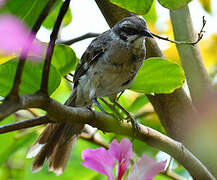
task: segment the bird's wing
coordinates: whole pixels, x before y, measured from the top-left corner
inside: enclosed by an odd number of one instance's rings
[[[109,46],[109,42],[111,42],[111,38],[109,32],[110,34],[110,30],[109,30],[98,36],[98,37],[93,40],[84,53],[81,58],[78,65],[77,66],[74,75],[73,81],[75,85],[76,85],[80,77],[88,70],[91,65],[99,59],[99,58],[105,51],[108,47]]]

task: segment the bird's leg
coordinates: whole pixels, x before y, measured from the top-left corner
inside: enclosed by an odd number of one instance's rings
[[[97,98],[93,98],[91,99],[92,101],[103,113],[108,114],[104,109],[100,103],[98,102]]]
[[[109,114],[111,115],[116,119],[120,120],[119,121],[119,122],[123,120],[125,118],[121,116],[120,112],[118,112],[118,110],[111,104],[103,98],[99,98],[113,111],[114,114]]]
[[[121,91],[117,98],[116,97],[115,102],[119,102],[118,101],[121,96],[125,91],[124,89],[123,91]]]
[[[134,117],[121,105],[116,101],[113,103],[118,107],[127,115],[127,120],[128,118],[131,123],[133,128],[133,137],[136,132],[137,130],[139,133],[140,129],[139,124],[138,123]]]
[[[90,98],[94,105],[95,104],[103,113],[107,114],[103,107],[102,106],[98,101],[96,96],[96,92],[95,88],[92,88],[90,92]]]

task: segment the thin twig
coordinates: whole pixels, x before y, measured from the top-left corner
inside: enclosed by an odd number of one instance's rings
[[[36,22],[32,28],[32,32],[35,33],[37,33],[46,17],[47,17],[50,11],[50,10],[54,4],[57,0],[49,0],[48,2],[40,14]]]
[[[204,31],[205,33],[204,28],[206,24],[205,16],[204,15],[202,19],[203,21],[203,22],[200,32],[198,33],[198,37],[196,41],[195,42],[181,41],[171,40],[167,37],[163,37],[155,34],[153,33],[151,33],[151,34],[159,39],[165,40],[171,42],[171,43],[180,44],[186,44],[193,45],[193,46],[197,44],[203,37],[203,35]]]
[[[173,180],[187,180],[187,179],[181,176],[170,170],[170,171],[165,172],[161,173],[159,174],[161,174],[172,179]]]
[[[153,111],[149,110],[151,111],[146,111],[140,112],[135,115],[135,119],[141,118],[145,117],[149,115],[155,114],[155,111]]]
[[[15,99],[15,100],[19,98],[18,96],[19,94],[19,88],[21,81],[22,74],[24,67],[26,59],[26,55],[21,57],[20,57],[17,67],[15,76],[13,85],[11,90],[6,99]]]
[[[71,83],[73,83],[73,80],[68,77],[68,75],[65,75],[64,78]]]
[[[9,132],[18,130],[32,127],[48,123],[48,120],[46,116],[41,116],[43,117],[38,117],[28,120],[14,123],[0,126],[0,134],[7,133]]]
[[[77,42],[80,41],[90,38],[96,37],[100,35],[100,33],[87,33],[83,35],[70,40],[64,41],[59,40],[57,43],[59,44],[72,45],[72,44]]]
[[[22,50],[20,59],[17,67],[16,74],[15,76],[13,85],[11,90],[7,98],[16,98],[17,100],[19,93],[19,88],[21,81],[22,74],[24,67],[27,56],[27,52],[25,53],[24,54],[24,50]],[[42,24],[44,20],[47,16],[48,15],[51,8],[56,1],[57,0],[50,0],[46,5],[40,14],[33,27],[31,31],[35,34],[36,34]]]
[[[85,136],[83,133],[80,137],[85,140],[87,140],[87,141],[97,145],[105,148],[106,149],[110,148],[109,147],[109,145],[99,139],[94,136],[88,137],[90,136]]]
[[[102,138],[99,137],[101,136],[97,136],[97,129],[89,126],[85,126],[85,130],[84,128],[83,132],[80,137],[83,139],[95,144],[103,147],[107,149],[109,148],[109,145],[108,144],[104,142]],[[93,128],[94,130],[94,131],[92,130]]]
[[[52,57],[55,44],[58,34],[62,21],[68,9],[70,2],[70,0],[65,0],[59,12],[56,22],[55,22],[53,30],[50,36],[50,40],[46,54],[45,63],[43,69],[42,77],[41,86],[40,90],[45,93],[47,94],[48,88],[48,83],[50,68],[51,63],[51,59]]]
[[[39,114],[35,112],[35,111],[30,108],[29,108],[26,110],[32,114],[32,116],[37,117],[39,116]]]

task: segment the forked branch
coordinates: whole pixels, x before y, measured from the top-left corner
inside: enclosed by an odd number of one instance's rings
[[[202,25],[200,32],[198,34],[197,40],[195,42],[183,41],[170,40],[168,37],[163,37],[156,34],[152,33],[151,34],[159,39],[165,40],[171,42],[171,43],[180,44],[186,44],[193,45],[193,46],[197,44],[203,37],[204,31],[205,33],[204,28],[206,24],[205,16],[203,16],[202,19],[203,24]]]

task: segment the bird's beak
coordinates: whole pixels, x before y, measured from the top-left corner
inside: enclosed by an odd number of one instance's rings
[[[151,32],[147,29],[146,29],[140,33],[142,34],[140,35],[147,37],[154,38]]]

